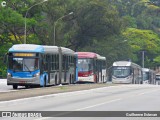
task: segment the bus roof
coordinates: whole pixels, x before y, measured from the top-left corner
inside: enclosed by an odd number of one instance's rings
[[[117,61],[113,63],[113,66],[134,66],[140,68],[142,67],[137,64],[130,61]]]
[[[106,60],[106,57],[102,56],[101,56],[97,54],[97,59],[102,60]]]
[[[72,50],[68,48],[63,47],[51,46],[43,46],[44,48],[45,53],[58,53],[60,48],[62,52],[62,54],[67,54],[74,55],[75,52]]]
[[[129,61],[117,61],[113,63],[113,66],[131,66],[131,62]]]
[[[99,54],[92,52],[76,52],[76,53],[78,56],[78,58],[96,58],[100,60],[106,60],[106,57],[102,56],[99,55]]]
[[[9,50],[9,52],[38,52],[43,53],[44,52],[44,48],[40,45],[28,44],[15,44],[17,45],[13,45]]]
[[[97,56],[97,54],[92,52],[76,52],[76,53],[78,56],[78,58],[96,58]]]
[[[58,47],[56,46],[43,46],[45,54],[46,53],[58,53]]]
[[[147,72],[151,71],[150,70],[149,68],[142,68],[142,71]]]
[[[75,52],[72,50],[68,48],[62,47],[61,46],[62,54],[70,54],[74,55]]]
[[[15,44],[17,45],[13,45],[9,50],[9,52],[30,52],[45,53],[59,53],[59,49],[61,49],[62,53],[63,54],[67,54],[74,55],[75,52],[72,50],[68,48],[55,46],[40,45],[30,44]]]

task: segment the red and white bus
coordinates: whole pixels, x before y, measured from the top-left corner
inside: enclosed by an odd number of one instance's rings
[[[106,58],[95,53],[91,52],[76,52],[76,53],[78,56],[78,82],[86,82],[101,83],[106,82]]]

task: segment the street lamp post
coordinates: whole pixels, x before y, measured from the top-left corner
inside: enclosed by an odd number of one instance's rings
[[[70,12],[70,13],[59,18],[54,22],[54,40],[53,45],[55,45],[56,37],[56,26],[59,20],[60,20],[68,16],[73,14],[73,12]]]
[[[29,10],[34,7],[34,6],[39,5],[49,0],[43,0],[43,1],[36,4],[35,4],[28,9],[25,15],[25,24],[24,37],[24,44],[26,44],[26,26],[27,28],[26,19],[27,15]]]
[[[143,49],[142,54],[142,68],[144,68],[144,53],[145,51]]]

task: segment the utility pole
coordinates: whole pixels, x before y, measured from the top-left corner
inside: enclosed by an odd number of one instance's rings
[[[143,49],[142,54],[142,68],[144,68],[144,55],[145,51]]]

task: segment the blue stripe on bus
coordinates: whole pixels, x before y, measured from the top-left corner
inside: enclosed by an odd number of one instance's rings
[[[21,72],[10,70],[8,70],[8,73],[12,74],[13,77],[22,78],[31,78],[37,73],[41,71],[39,70],[34,71],[30,72],[28,71],[24,72]]]
[[[44,86],[45,84],[44,79],[45,81],[45,76],[46,78],[46,85],[48,82],[48,74],[46,73],[44,73],[40,75],[40,86]]]

